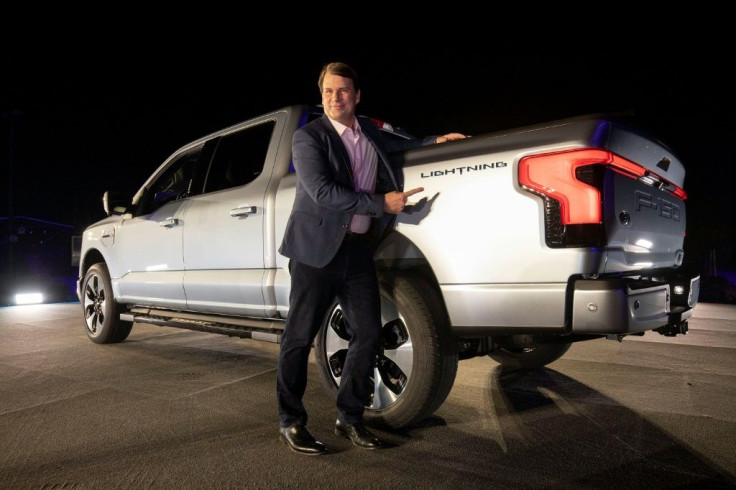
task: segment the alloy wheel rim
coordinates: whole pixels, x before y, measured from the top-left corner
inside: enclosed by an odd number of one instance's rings
[[[382,330],[381,338],[372,375],[373,390],[367,407],[371,409],[384,409],[397,402],[407,388],[413,365],[413,346],[405,321],[391,301],[381,298],[382,306],[381,310]],[[325,357],[331,377],[336,386],[339,386],[348,344],[348,338],[345,327],[345,319],[341,308],[338,304],[329,315],[325,337]]]
[[[90,278],[85,285],[84,304],[85,317],[87,328],[92,334],[96,334],[98,326],[104,321],[104,311],[106,303],[104,288],[100,288],[100,280],[99,276],[95,275]]]

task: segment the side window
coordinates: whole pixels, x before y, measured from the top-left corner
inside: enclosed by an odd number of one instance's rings
[[[169,165],[148,188],[139,203],[137,214],[141,215],[150,214],[168,202],[190,196],[195,177],[197,168],[202,152],[202,146],[180,156]]]
[[[259,176],[263,170],[266,156],[276,122],[271,121],[252,126],[220,138],[215,151],[205,185],[205,192],[212,192],[245,185],[251,182]]]

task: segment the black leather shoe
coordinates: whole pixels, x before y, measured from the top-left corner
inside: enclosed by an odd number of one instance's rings
[[[381,447],[382,445],[381,441],[374,436],[362,423],[348,424],[338,419],[335,426],[335,433],[340,436],[350,439],[353,444],[359,447],[369,449],[376,449]]]
[[[289,427],[279,429],[281,439],[288,445],[290,449],[298,453],[309,455],[319,455],[326,452],[326,447],[320,442],[315,439],[303,425],[294,424]]]

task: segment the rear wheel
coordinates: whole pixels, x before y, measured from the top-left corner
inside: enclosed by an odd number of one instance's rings
[[[487,355],[505,367],[521,369],[529,369],[542,367],[553,362],[563,356],[568,350],[572,344],[568,342],[542,342],[529,335],[514,335],[496,341],[499,347]]]
[[[435,290],[427,282],[417,275],[402,274],[380,277],[382,332],[382,339],[376,359],[372,380],[374,388],[370,401],[366,406],[364,418],[367,423],[386,426],[396,429],[411,425],[429,416],[444,402],[452,387],[457,372],[458,356],[455,343],[451,337],[448,319]],[[315,357],[323,381],[329,394],[336,399],[348,343],[343,315],[339,304],[334,303],[315,341]]]
[[[133,322],[120,320],[121,309],[114,299],[109,271],[104,263],[98,263],[91,266],[85,274],[82,285],[82,304],[85,323],[85,330],[89,339],[98,344],[116,343],[124,341],[132,330]]]

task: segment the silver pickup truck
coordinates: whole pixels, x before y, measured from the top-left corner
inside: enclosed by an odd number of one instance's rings
[[[460,360],[484,355],[505,366],[521,369],[541,367],[562,357],[573,342],[597,338],[617,340],[651,331],[667,336],[687,333],[687,323],[698,300],[699,276],[682,271],[686,216],[683,164],[666,147],[607,116],[588,116],[481,135],[393,155],[403,162],[406,188],[424,187],[424,193],[415,195],[376,254],[382,297],[383,340],[373,373],[374,393],[365,415],[367,422],[398,428],[417,423],[437,410],[450,392]],[[79,267],[78,291],[88,338],[99,344],[125,341],[135,322],[184,328],[279,343],[288,310],[290,281],[286,258],[277,253],[293,201],[296,179],[291,161],[291,142],[294,131],[321,113],[317,107],[291,106],[237,124],[187,144],[168,157],[132,197],[107,191],[103,199],[107,217],[84,230]],[[333,305],[314,344],[315,359],[327,391],[334,396],[340,380],[347,340],[340,305]],[[408,134],[376,121],[388,137],[409,138]]]

